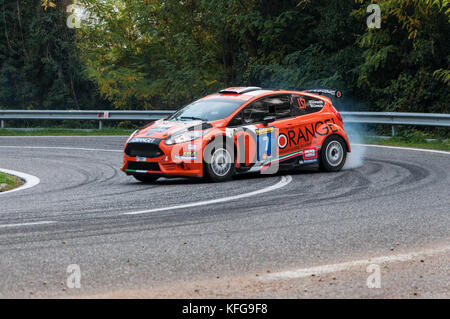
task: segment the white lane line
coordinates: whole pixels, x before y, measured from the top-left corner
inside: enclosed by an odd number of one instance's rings
[[[24,173],[11,170],[7,169],[0,168],[0,172],[1,172],[18,177],[24,180],[25,180],[25,184],[19,187],[8,191],[2,192],[0,192],[0,196],[3,195],[9,194],[14,192],[23,190],[31,188],[39,184],[40,183],[40,179],[38,177]]]
[[[450,246],[446,246],[438,248],[415,252],[386,256],[377,257],[335,264],[331,264],[299,269],[268,274],[260,277],[260,280],[280,280],[302,278],[308,277],[312,275],[318,275],[332,273],[346,270],[353,267],[363,265],[387,263],[394,262],[409,261],[419,256],[428,255],[432,255],[450,251]]]
[[[84,148],[64,147],[56,147],[44,146],[40,147],[34,146],[0,146],[0,148],[8,148],[27,149],[52,149],[69,150],[73,150],[92,151],[111,152],[123,152],[123,150],[118,150],[98,149]]]
[[[416,151],[434,153],[450,155],[450,152],[446,151],[435,150],[429,149],[412,148],[406,147],[388,146],[382,145],[364,144],[360,144],[354,143],[356,144],[351,144],[351,146],[361,146],[379,148],[398,149],[403,150]]]
[[[292,181],[292,177],[288,175],[289,176],[283,176],[278,183],[268,187],[262,189],[247,193],[237,195],[223,198],[216,199],[197,202],[183,204],[175,206],[159,208],[155,209],[145,210],[140,211],[123,213],[123,215],[136,215],[171,210],[188,208],[220,203],[226,202],[258,195],[279,189],[287,185]]]
[[[43,221],[41,222],[32,222],[28,223],[10,224],[6,224],[0,225],[0,228],[8,228],[23,227],[28,226],[45,225],[58,223],[55,221]]]

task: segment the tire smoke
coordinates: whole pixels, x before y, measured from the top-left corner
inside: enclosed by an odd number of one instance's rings
[[[347,158],[346,163],[343,168],[345,170],[358,168],[362,166],[364,162],[366,150],[366,147],[359,145],[354,144],[364,144],[364,129],[361,125],[355,124],[348,125],[345,128],[348,135],[351,147],[351,153],[349,153]]]

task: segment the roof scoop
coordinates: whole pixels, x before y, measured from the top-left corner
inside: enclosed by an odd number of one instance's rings
[[[261,90],[263,89],[260,87],[231,87],[229,88],[224,89],[218,92],[221,94],[242,94],[254,91]]]

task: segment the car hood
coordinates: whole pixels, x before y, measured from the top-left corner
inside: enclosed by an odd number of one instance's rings
[[[176,121],[158,120],[149,126],[142,129],[134,136],[137,137],[142,137],[161,138],[166,138],[176,133],[197,128],[200,129],[206,129],[211,127],[210,123],[206,123],[201,121]]]

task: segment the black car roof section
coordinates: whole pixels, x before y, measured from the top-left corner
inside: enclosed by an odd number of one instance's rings
[[[239,87],[241,88],[236,87],[232,87],[230,88],[224,89],[218,92],[221,94],[242,94],[254,91],[261,90],[263,89],[260,87]]]

